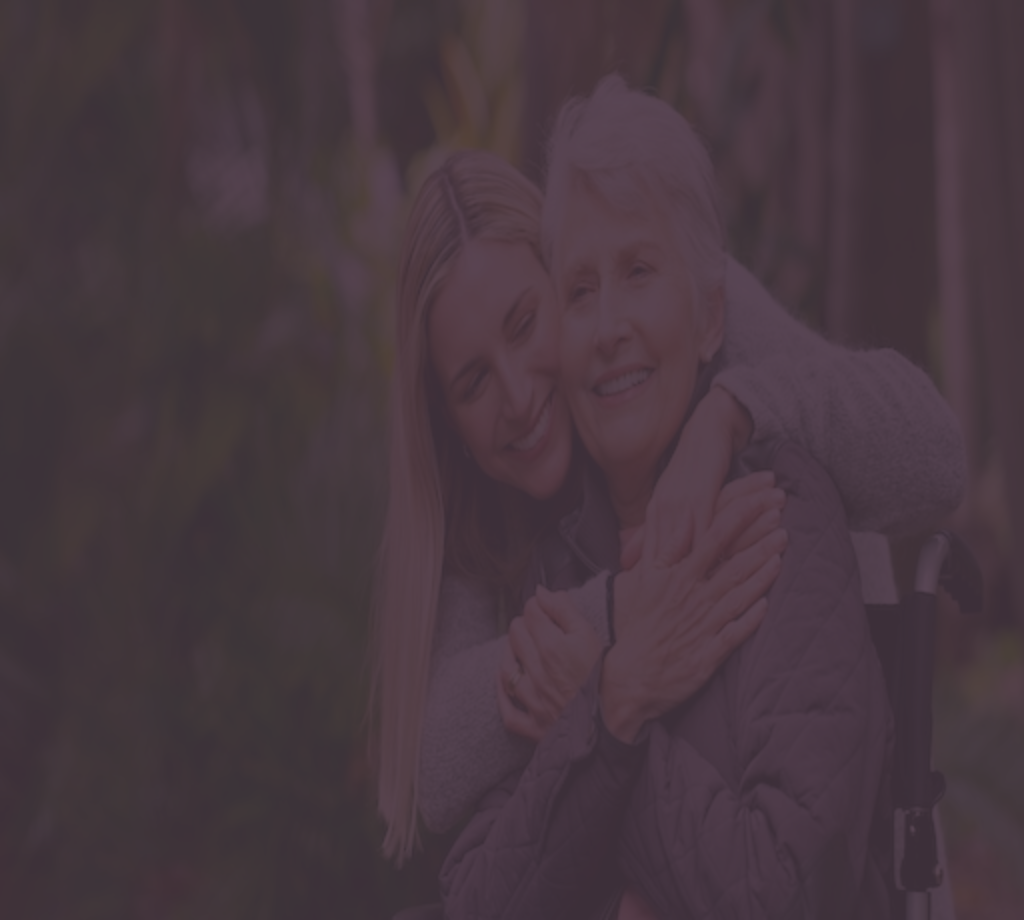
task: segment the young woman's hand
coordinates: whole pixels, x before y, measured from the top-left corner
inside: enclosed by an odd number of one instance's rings
[[[682,529],[658,553],[651,542],[646,542],[638,565],[617,577],[615,587],[615,622],[618,641],[605,658],[602,672],[601,701],[605,723],[616,737],[631,743],[644,721],[658,717],[690,697],[703,686],[729,654],[755,630],[763,618],[766,607],[763,597],[779,573],[786,536],[777,526],[785,494],[771,487],[772,473],[758,473],[730,484],[707,532],[681,562]],[[726,560],[728,550],[738,547],[737,551]]]
[[[538,742],[559,716],[570,699],[577,693],[591,671],[602,649],[602,640],[575,608],[565,592],[553,593],[538,585],[537,594],[526,603],[523,615],[512,620],[498,673],[498,702],[506,730]]]
[[[645,542],[653,539],[655,555],[663,554],[666,546],[680,546],[684,555],[709,528],[733,455],[746,447],[752,434],[752,422],[748,412],[729,392],[720,387],[713,387],[696,407],[684,428],[672,457],[657,484],[648,506],[647,521],[657,520],[658,527],[643,526],[623,537],[620,564],[623,569],[631,569],[639,559]]]

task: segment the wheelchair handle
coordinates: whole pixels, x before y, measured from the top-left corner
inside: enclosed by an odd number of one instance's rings
[[[979,565],[971,552],[959,536],[949,531],[937,531],[926,540],[920,551],[915,578],[915,592],[934,595],[940,586],[950,594],[964,614],[979,614],[983,605],[983,581]]]
[[[952,548],[948,532],[939,531],[929,536],[922,546],[919,553],[914,586],[915,592],[935,596],[940,582],[943,568]]]

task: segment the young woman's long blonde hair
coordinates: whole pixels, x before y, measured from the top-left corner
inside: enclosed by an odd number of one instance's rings
[[[392,389],[389,503],[379,564],[374,629],[373,717],[376,723],[379,809],[387,824],[384,853],[401,861],[410,855],[417,841],[419,750],[432,644],[443,568],[480,578],[497,587],[514,585],[538,521],[528,499],[486,478],[467,455],[449,422],[440,390],[429,360],[428,331],[431,308],[467,242],[476,239],[528,244],[540,260],[541,191],[501,158],[484,152],[467,151],[451,155],[423,184],[412,207],[402,249],[398,282],[395,363]]]

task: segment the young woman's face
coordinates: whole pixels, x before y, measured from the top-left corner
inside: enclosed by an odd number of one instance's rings
[[[716,327],[714,312],[699,310],[693,300],[692,287],[669,221],[654,201],[643,216],[619,213],[579,184],[570,194],[559,246],[556,283],[561,301],[561,361],[563,386],[578,431],[588,450],[609,477],[626,477],[636,482],[650,480],[664,452],[683,422],[692,394],[701,360],[710,360],[720,342],[720,326]]]
[[[571,424],[559,384],[557,312],[549,276],[528,245],[475,240],[466,244],[431,311],[428,334],[430,358],[441,387],[450,419],[469,453],[485,474],[542,500],[550,497],[560,488],[568,471],[572,446]]]

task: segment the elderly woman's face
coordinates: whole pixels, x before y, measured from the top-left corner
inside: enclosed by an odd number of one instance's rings
[[[658,462],[681,425],[691,398],[701,359],[709,360],[718,346],[717,331],[703,321],[704,313],[693,301],[689,280],[669,219],[654,205],[642,216],[616,212],[599,197],[578,184],[569,196],[565,218],[556,244],[555,281],[562,306],[560,349],[564,390],[578,430],[589,452],[609,477],[635,477],[637,482],[652,476]]]

